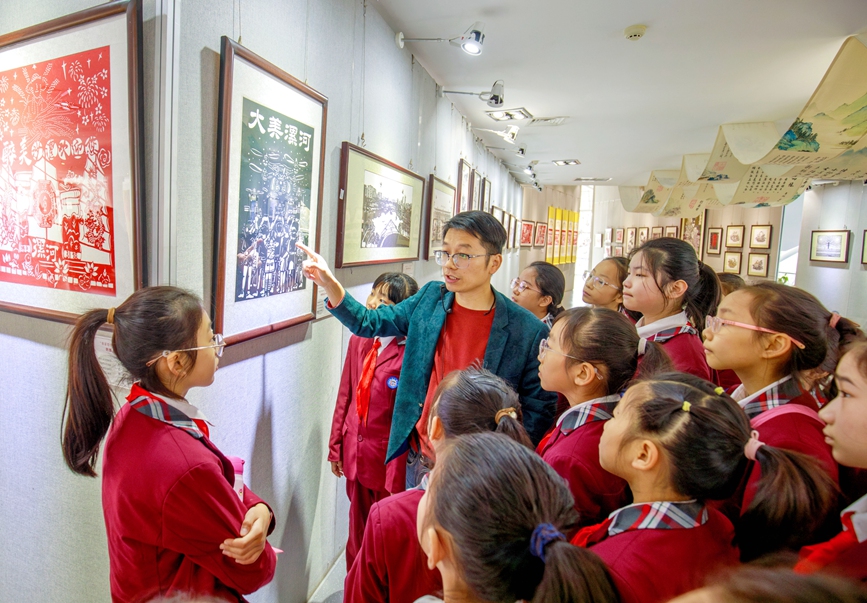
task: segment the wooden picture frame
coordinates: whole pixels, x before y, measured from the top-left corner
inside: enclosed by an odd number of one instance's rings
[[[471,210],[471,180],[472,166],[464,159],[460,159],[458,167],[458,176],[455,214]]]
[[[0,129],[5,130],[3,163],[0,167],[0,209],[5,233],[0,239],[0,311],[72,324],[87,309],[118,307],[129,295],[146,284],[147,260],[144,223],[145,219],[142,28],[142,2],[133,0],[104,4],[0,36]]]
[[[613,257],[624,257],[624,251],[622,246],[620,245],[615,245],[613,248]]]
[[[483,182],[483,186],[482,197],[483,199],[481,211],[490,212],[492,193],[492,187],[491,182],[488,178],[484,178]]]
[[[617,245],[622,245],[624,241],[624,228],[615,228],[615,234],[614,243]]]
[[[491,206],[491,215],[501,223],[508,233],[508,225],[505,219],[505,213],[503,209],[497,206]]]
[[[365,149],[344,141],[341,150],[341,169],[339,182],[336,268],[414,261],[419,259],[422,239],[422,216],[426,214],[424,193],[425,179],[413,172]]]
[[[730,225],[726,227],[726,235],[725,246],[732,248],[742,248],[744,243],[745,225]]]
[[[221,56],[216,199],[216,232],[213,307],[214,331],[221,332],[229,345],[315,319],[316,286],[304,277],[300,266],[307,256],[295,246],[298,241],[317,251],[320,247],[322,195],[324,189],[325,141],[327,118],[327,98],[300,80],[225,36],[221,40]]]
[[[754,253],[750,252],[748,255],[748,260],[747,275],[757,277],[767,278],[769,270],[769,263],[770,255],[766,253]]]
[[[815,230],[811,232],[810,261],[816,261],[836,263],[848,263],[851,238],[851,231],[847,230]]]
[[[772,225],[752,225],[750,229],[750,242],[749,247],[755,249],[770,249],[773,229]]]
[[[664,226],[664,237],[679,238],[679,226]]]
[[[534,242],[534,228],[536,224],[534,221],[522,220],[521,223],[519,243],[521,247],[532,247]]]
[[[520,234],[522,226],[522,221],[513,215],[512,218],[513,227],[511,233],[511,241],[513,249],[519,249],[520,245]]]
[[[603,259],[613,257],[612,254],[613,252],[612,245],[608,244],[603,246]]]
[[[474,169],[472,172],[472,176],[470,190],[470,204],[471,210],[478,211],[482,209],[482,194],[483,182],[482,177],[479,171]]]
[[[656,239],[664,237],[664,230],[662,226],[655,226],[651,228],[650,239]]]
[[[639,227],[638,230],[637,246],[641,246],[649,240],[649,227]]]
[[[605,229],[604,234],[604,244],[607,245],[611,245],[613,242],[613,228],[610,228],[610,227]]]
[[[427,210],[428,208],[426,231],[424,259],[429,260],[434,252],[442,249],[442,233],[443,227],[454,215],[456,195],[456,187],[445,181],[438,178],[433,174],[429,175]]]
[[[704,248],[704,231],[706,210],[699,213],[698,215],[691,218],[682,218],[680,221],[680,238],[685,241],[691,244],[697,255],[700,262],[703,258]]]
[[[707,229],[707,253],[711,255],[720,255],[722,247],[722,227],[711,227]]]
[[[637,227],[627,227],[626,230],[626,236],[624,248],[625,253],[628,254],[634,249],[636,245],[637,235]]]
[[[740,274],[741,268],[742,252],[736,252],[726,251],[724,254],[723,272],[735,274]]]
[[[547,222],[538,221],[536,223],[534,239],[534,247],[543,247],[546,245],[547,235],[547,229],[548,227]]]

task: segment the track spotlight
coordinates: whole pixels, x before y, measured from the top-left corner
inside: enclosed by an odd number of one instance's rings
[[[448,42],[454,46],[458,46],[468,54],[476,56],[482,53],[485,36],[484,31],[485,26],[483,22],[474,22],[462,35],[451,38],[405,38],[403,32],[398,32],[395,36],[395,41],[399,49],[403,49],[405,41],[427,41]]]

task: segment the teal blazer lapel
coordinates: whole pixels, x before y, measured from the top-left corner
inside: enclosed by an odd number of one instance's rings
[[[486,369],[497,374],[500,368],[509,336],[509,320],[508,301],[506,297],[492,288],[496,298],[496,303],[494,311],[494,317],[485,354],[484,363]]]

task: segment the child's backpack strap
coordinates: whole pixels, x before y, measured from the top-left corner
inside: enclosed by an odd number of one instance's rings
[[[763,412],[751,420],[751,427],[755,429],[772,419],[781,415],[796,413],[806,416],[818,422],[823,425],[825,424],[816,411],[800,404],[788,403]]]

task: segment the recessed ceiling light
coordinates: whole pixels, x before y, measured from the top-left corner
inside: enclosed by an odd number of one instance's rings
[[[486,114],[492,119],[496,121],[504,121],[517,120],[532,119],[533,117],[531,113],[526,109],[522,107],[513,109],[503,110],[487,111]]]
[[[611,180],[611,177],[606,178],[594,177],[580,177],[575,179],[576,182],[606,182]]]
[[[553,163],[558,166],[576,165],[580,165],[580,161],[576,159],[568,159],[564,160],[554,160]]]

